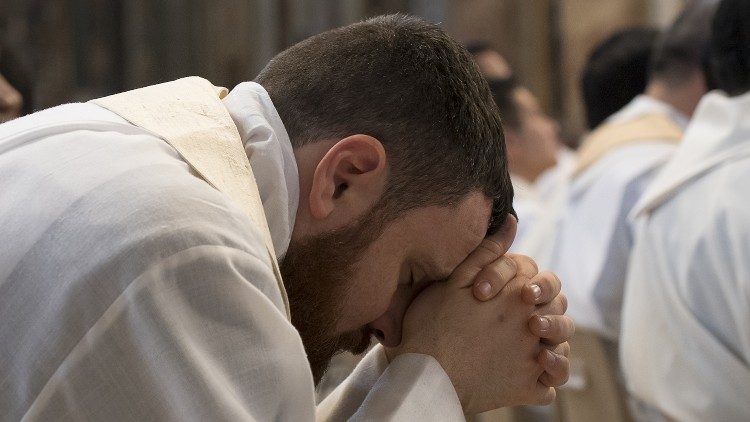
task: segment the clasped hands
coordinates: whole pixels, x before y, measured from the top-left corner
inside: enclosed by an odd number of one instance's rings
[[[406,311],[402,328],[402,341],[397,347],[385,348],[389,361],[404,353],[418,353],[431,355],[439,362],[453,383],[465,413],[473,414],[501,407],[528,404],[548,404],[556,397],[555,388],[567,382],[569,371],[569,347],[567,340],[574,334],[574,323],[565,314],[568,299],[561,292],[561,282],[550,272],[539,273],[533,260],[522,255],[505,254],[507,248],[502,245],[500,235],[487,237],[454,271],[447,282],[432,284],[417,296]]]

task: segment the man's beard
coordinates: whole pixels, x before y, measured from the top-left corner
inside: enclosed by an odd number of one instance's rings
[[[378,212],[374,210],[369,215],[348,226],[326,233],[291,242],[287,252],[280,265],[280,269],[289,300],[293,325],[300,333],[312,371],[316,386],[326,371],[333,356],[341,351],[349,351],[355,354],[360,354],[367,350],[371,340],[370,330],[365,327],[338,335],[334,334],[336,326],[340,319],[343,305],[349,291],[349,282],[352,277],[356,261],[372,242],[382,234],[384,223],[378,218],[374,218]]]

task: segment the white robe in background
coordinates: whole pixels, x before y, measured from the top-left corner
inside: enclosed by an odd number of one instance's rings
[[[574,151],[565,146],[561,146],[558,151],[556,165],[542,173],[535,182],[538,195],[547,208],[553,203],[565,188],[568,183],[571,174],[575,167],[576,155]]]
[[[632,240],[632,230],[627,220],[628,214],[659,168],[674,153],[674,145],[656,140],[647,140],[623,145],[613,149],[571,180],[561,200],[522,246],[519,251],[535,258],[540,267],[554,271],[563,281],[563,289],[569,300],[568,314],[580,326],[593,330],[608,339],[616,339],[619,331],[622,292]],[[688,121],[669,106],[644,95],[640,95],[606,121],[610,123],[624,123],[652,114],[662,114],[680,127],[684,127]]]
[[[562,186],[562,199],[548,208],[548,214],[528,236],[519,251],[536,259],[539,267],[555,272],[563,282],[563,290],[569,301],[568,314],[580,326],[594,331],[610,340],[616,340],[619,332],[621,301],[628,260],[632,244],[632,228],[626,217],[659,169],[674,152],[675,146],[659,139],[645,139],[614,148],[581,173],[574,176],[567,186]],[[666,117],[678,126],[684,128],[688,120],[670,106],[645,95],[639,95],[621,110],[609,118],[606,123],[621,123],[633,121],[648,115],[658,114]]]
[[[299,335],[286,316],[284,305],[260,231],[237,204],[196,176],[171,146],[160,138],[93,104],[68,104],[0,125],[0,420],[277,420],[288,421],[360,419],[463,420],[460,403],[447,375],[431,356],[404,354],[388,364],[381,347],[376,347],[339,391],[315,411],[312,377]],[[249,152],[276,254],[281,258],[288,246],[296,213],[299,190],[296,162],[286,132],[265,90],[255,83],[241,83],[223,100]]]
[[[516,236],[510,249],[511,252],[516,252],[528,233],[537,223],[544,211],[544,204],[539,195],[535,185],[518,175],[510,174],[514,192],[513,203],[513,207],[518,218],[518,223]]]
[[[575,162],[574,153],[565,147],[561,147],[557,156],[557,164],[544,172],[532,183],[517,174],[510,174],[514,190],[513,207],[518,217],[518,224],[516,236],[511,247],[510,252],[518,253],[526,241],[527,235],[532,232],[549,211],[553,205],[559,202],[564,189]]]
[[[750,186],[750,93],[733,99],[715,91],[705,96],[699,105],[682,144],[634,210],[637,223],[637,231],[623,307],[623,320],[620,346],[622,366],[628,391],[639,400],[657,409],[668,418],[680,421],[748,421],[750,415]]]

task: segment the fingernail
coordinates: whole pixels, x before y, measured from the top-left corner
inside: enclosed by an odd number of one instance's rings
[[[480,294],[485,298],[490,296],[492,289],[491,284],[486,281],[482,281],[477,287]]]
[[[534,284],[535,285],[531,285],[531,287],[534,297],[535,300],[539,300],[541,297],[542,291],[540,287],[538,285]]]
[[[540,328],[542,331],[546,331],[550,328],[551,324],[550,320],[546,317],[541,317],[539,318],[540,324]]]

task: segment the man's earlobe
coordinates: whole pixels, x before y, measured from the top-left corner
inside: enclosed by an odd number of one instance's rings
[[[338,204],[345,205],[349,208],[344,214],[350,214],[362,212],[367,207],[371,201],[379,196],[384,186],[386,173],[386,155],[385,150],[381,142],[371,136],[359,134],[342,139],[332,146],[319,162],[314,171],[309,200],[311,214],[314,218],[322,220],[330,216]],[[347,194],[353,189],[353,193],[347,198]]]

